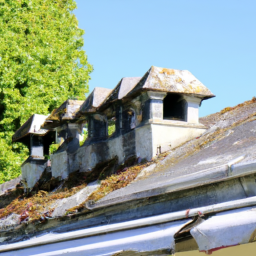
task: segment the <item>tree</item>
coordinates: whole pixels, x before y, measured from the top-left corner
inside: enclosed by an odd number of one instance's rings
[[[78,28],[78,22],[75,16],[72,12],[76,7],[74,0],[0,0],[0,153],[0,183],[16,177],[20,174],[20,165],[24,160],[27,155],[28,151],[23,145],[18,143],[12,144],[11,139],[14,132],[34,113],[41,114],[47,114],[67,99],[74,97],[78,99],[84,99],[88,88],[89,75],[92,70],[92,66],[88,63],[86,53],[82,50],[83,42],[82,36],[84,31]]]

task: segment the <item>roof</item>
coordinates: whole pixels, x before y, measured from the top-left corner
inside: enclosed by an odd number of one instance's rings
[[[86,228],[75,230],[77,231],[48,233],[40,235],[28,240],[12,244],[4,244],[0,246],[0,251],[2,255],[17,255],[21,256],[32,255],[44,256],[57,255],[89,255],[93,256],[106,255],[118,255],[123,256],[142,255],[170,255],[170,252],[177,252],[191,250],[199,250],[207,254],[211,254],[215,251],[227,247],[239,245],[256,241],[255,240],[256,218],[255,213],[255,207],[245,207],[241,209],[232,210],[234,206],[240,205],[251,206],[255,198],[239,200],[227,203],[213,205],[210,207],[201,207],[192,209],[187,215],[186,210],[174,213],[173,212],[164,214],[116,224],[109,224],[92,228]],[[214,214],[208,218],[204,218],[203,213],[210,213]],[[226,211],[220,213],[218,209],[225,209]],[[221,255],[238,255],[226,253]],[[242,248],[239,255],[245,252]],[[197,215],[201,212],[201,217]],[[183,218],[186,214],[188,218]]]
[[[194,174],[191,178],[198,176],[200,172],[205,172],[205,176],[207,169],[210,173],[217,168],[227,165],[236,159],[241,164],[254,161],[256,157],[256,99],[254,98],[250,101],[248,101],[233,108],[228,108],[224,111],[201,118],[200,123],[208,124],[209,129],[199,137],[191,140],[184,144],[169,152],[169,155],[160,164],[155,167],[153,172],[135,181],[128,186],[110,193],[95,204],[94,207],[105,207],[109,204],[123,202],[127,200],[136,199],[149,196],[154,194],[154,190],[158,193],[163,193],[160,188],[164,188],[168,186],[171,186],[185,180],[179,178]],[[184,189],[184,185],[180,186]],[[218,180],[216,176],[216,181]]]
[[[55,127],[59,126],[61,122],[65,120],[65,121],[70,120],[74,120],[77,112],[84,101],[74,100],[67,100],[58,108],[53,110],[52,112],[47,118],[42,126],[42,128],[47,129],[55,128]]]
[[[123,99],[136,85],[141,79],[141,77],[126,77],[122,78],[112,92],[106,99],[102,105],[105,106],[107,106],[112,102]]]
[[[154,250],[167,248],[160,243],[152,243],[156,237],[156,230],[174,230],[170,233],[160,232],[158,237],[162,242],[164,233],[168,239],[168,249],[176,249],[177,241],[177,234],[182,236],[189,230],[196,241],[195,245],[201,250],[210,252],[223,245],[230,246],[235,238],[236,243],[247,243],[255,237],[256,221],[250,217],[254,214],[256,203],[256,190],[255,186],[256,170],[256,98],[251,100],[203,118],[199,121],[208,126],[208,130],[200,136],[172,150],[157,157],[151,161],[124,168],[120,167],[116,173],[101,179],[99,183],[94,181],[100,177],[104,177],[104,170],[111,169],[110,163],[106,163],[95,171],[71,173],[67,180],[62,181],[51,179],[51,183],[38,185],[38,193],[29,198],[23,197],[14,200],[17,196],[17,191],[12,191],[13,199],[6,195],[4,207],[0,211],[1,217],[0,224],[2,237],[15,245],[1,245],[0,252],[10,251],[14,248],[24,250],[24,255],[28,255],[30,248],[37,250],[36,246],[46,245],[45,250],[46,255],[51,255],[49,243],[53,243],[59,254],[71,250],[77,250],[73,243],[79,244],[81,251],[90,255],[112,254],[130,248],[140,252],[155,244]],[[16,241],[26,240],[30,237],[43,234],[51,231],[44,236],[18,243]],[[215,223],[219,224],[217,232],[215,236],[212,231]],[[50,193],[44,192],[53,185],[59,190],[52,189]],[[203,218],[201,222],[196,223],[192,217]],[[31,218],[35,224],[25,225]],[[37,234],[33,230],[32,225],[36,225]],[[66,189],[68,184],[72,184],[71,190]],[[65,242],[65,249],[59,241]],[[74,180],[68,181],[72,175]],[[205,237],[200,236],[201,230]],[[129,240],[132,236],[136,240]],[[98,247],[103,249],[100,253]],[[144,255],[155,254],[151,252]],[[189,222],[194,222],[191,227]],[[234,233],[239,235],[234,238]]]
[[[33,134],[41,136],[45,135],[48,131],[45,129],[41,129],[41,126],[45,121],[47,117],[47,116],[44,115],[34,114],[16,131],[12,138],[13,143],[15,141],[17,142],[24,137],[30,134]]]
[[[205,86],[192,74],[186,70],[182,70],[170,69],[152,66],[135,87],[129,92],[128,97],[142,90],[151,90],[164,92],[175,93],[180,93],[197,96],[203,99],[214,97],[215,95]]]
[[[79,116],[83,114],[95,112],[98,107],[103,103],[106,98],[112,91],[112,89],[103,88],[99,87],[95,87],[94,89],[81,106],[79,111],[77,112],[77,116]]]

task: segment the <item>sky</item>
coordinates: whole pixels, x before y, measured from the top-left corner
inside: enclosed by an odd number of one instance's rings
[[[89,83],[90,92],[96,87],[114,88],[122,77],[141,77],[153,66],[184,70],[188,70],[217,96],[214,98],[204,101],[200,109],[200,116],[205,116],[217,112],[226,107],[231,107],[250,99],[256,95],[256,82],[253,78],[256,73],[256,0],[248,0],[153,0],[76,0],[77,8],[74,12],[78,20],[80,29],[85,30],[84,41],[84,49],[88,57],[89,63],[93,65],[94,70]]]

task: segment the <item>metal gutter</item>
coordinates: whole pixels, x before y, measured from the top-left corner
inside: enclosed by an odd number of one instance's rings
[[[256,162],[238,163],[244,159],[244,156],[240,156],[226,164],[187,175],[175,178],[165,182],[159,183],[157,182],[150,187],[150,189],[128,194],[107,199],[102,199],[96,203],[90,201],[86,203],[86,207],[91,210],[100,208],[108,206],[135,200],[159,195],[174,192],[180,191],[193,188],[200,186],[219,182],[241,177],[256,173]]]
[[[47,236],[40,240],[36,238],[26,241],[12,244],[4,245],[0,246],[0,252],[4,252],[22,249],[32,247],[45,245],[57,243],[88,237],[101,235],[113,232],[122,231],[132,229],[137,229],[143,227],[151,226],[164,223],[185,219],[191,217],[197,216],[199,214],[207,214],[225,211],[235,209],[247,207],[256,205],[256,196],[249,198],[222,203],[213,205],[186,210],[146,218],[130,221],[114,224],[91,228],[59,234],[51,234]]]

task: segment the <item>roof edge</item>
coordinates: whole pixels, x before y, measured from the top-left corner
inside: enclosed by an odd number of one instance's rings
[[[200,186],[236,178],[256,173],[256,161],[247,163],[239,164],[233,164],[232,162],[219,166],[201,171],[188,175],[186,175],[172,179],[170,182],[165,183],[161,185],[157,184],[157,186],[148,190],[126,195],[126,196],[112,198],[104,201],[104,198],[97,202],[92,205],[87,205],[87,208],[91,210],[118,204],[126,203],[126,202],[145,198],[155,196],[161,195],[164,189],[164,193],[170,193],[184,190],[198,187]],[[241,158],[238,159],[241,161]]]

